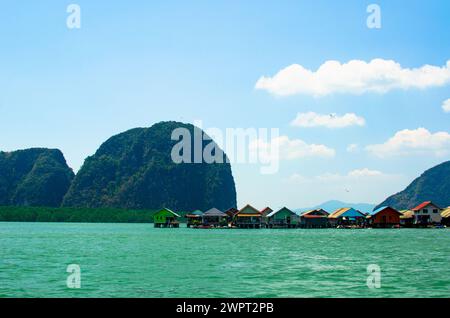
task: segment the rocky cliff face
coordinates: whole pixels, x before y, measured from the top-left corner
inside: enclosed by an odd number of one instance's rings
[[[236,190],[230,164],[226,163],[175,163],[171,157],[172,147],[179,142],[171,139],[172,132],[178,128],[186,128],[194,137],[194,130],[203,134],[201,130],[192,125],[175,122],[161,122],[149,128],[138,128],[130,130],[112,137],[102,144],[95,154],[87,159],[76,176],[63,202],[63,206],[80,207],[108,207],[142,209],[154,209],[166,207],[180,211],[188,211],[196,209],[207,209],[214,207],[225,209],[236,206]],[[202,146],[202,151],[206,146],[205,141]],[[192,152],[192,162],[195,157]]]
[[[61,151],[56,149],[34,148],[32,149],[20,150],[12,152],[0,152],[0,205],[27,206],[39,206],[56,207],[61,205],[62,200],[68,189],[74,176],[73,172],[68,166]]]
[[[391,196],[375,208],[388,205],[398,209],[410,209],[425,201],[432,201],[436,204],[442,207],[446,207],[450,206],[450,161],[447,161],[424,172],[421,176],[416,179],[404,190]]]

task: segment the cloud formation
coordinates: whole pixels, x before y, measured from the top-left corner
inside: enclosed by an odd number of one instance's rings
[[[446,100],[445,100],[442,105],[442,109],[445,111],[443,112],[450,113],[450,98]]]
[[[265,154],[271,154],[277,146],[279,150],[279,160],[293,160],[308,157],[335,157],[335,150],[324,145],[318,144],[309,144],[300,139],[291,139],[287,136],[278,136],[280,137],[273,138],[269,141],[265,141],[261,139],[254,140],[250,144],[250,153],[257,154],[264,159]]]
[[[371,170],[367,168],[362,168],[364,169],[357,169],[350,172],[348,174],[349,177],[353,177],[357,178],[362,177],[370,177],[379,176],[383,175],[383,173],[377,170]]]
[[[362,94],[367,92],[384,93],[396,89],[423,89],[445,85],[450,83],[450,59],[443,67],[428,65],[424,65],[418,68],[403,68],[399,63],[392,60],[374,59],[369,62],[358,60],[352,60],[343,64],[337,61],[331,60],[325,62],[314,72],[298,64],[291,65],[281,70],[272,77],[263,76],[256,82],[255,89],[265,90],[274,95],[281,96],[286,96],[300,94],[318,96],[323,96],[335,93]]]
[[[450,134],[446,132],[440,132],[432,133],[424,128],[420,128],[413,130],[406,129],[398,132],[384,143],[380,144],[370,145],[365,149],[377,157],[384,158],[396,156],[419,155],[423,155],[444,156],[450,153]]]
[[[298,113],[297,116],[291,123],[291,126],[308,128],[315,127],[338,128],[342,128],[352,126],[365,126],[365,118],[360,117],[353,113],[348,113],[341,116],[334,114],[318,114],[314,112],[308,112],[306,113]]]

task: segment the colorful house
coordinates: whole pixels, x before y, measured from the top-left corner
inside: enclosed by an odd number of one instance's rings
[[[414,223],[414,211],[410,210],[404,210],[400,211],[402,214],[400,217],[400,225],[403,227],[412,227]]]
[[[231,208],[227,210],[223,213],[227,214],[227,219],[229,223],[230,221],[230,224],[233,220],[235,215],[236,214],[240,211],[239,210],[235,208]]]
[[[303,228],[324,228],[329,227],[329,220],[328,222],[329,213],[326,211],[322,209],[313,209],[315,210],[310,210],[305,212],[300,215],[300,227]]]
[[[221,211],[216,208],[213,208],[203,213],[203,225],[210,226],[218,227],[219,226],[227,226],[228,222],[227,221],[228,215],[225,213]]]
[[[269,207],[268,207],[264,208],[264,209],[260,211],[262,215],[262,221],[264,226],[267,227],[268,227],[268,223],[269,219],[268,218],[268,214],[272,213],[274,211]]]
[[[442,219],[441,223],[447,226],[450,226],[450,207],[448,207],[442,211],[441,214]]]
[[[177,228],[179,227],[179,223],[178,218],[180,218],[180,215],[167,208],[164,208],[154,214],[153,217],[154,223],[154,227],[159,228],[168,228],[172,227],[173,228]]]
[[[338,209],[328,216],[328,220],[331,226],[357,226],[361,227],[366,225],[366,215],[359,211],[352,208],[346,207],[348,208],[342,208]]]
[[[412,209],[414,212],[414,223],[417,225],[440,224],[442,220],[441,211],[443,210],[431,201],[427,201],[422,203],[416,207]]]
[[[296,213],[285,207],[284,207],[277,211],[273,211],[267,215],[268,221],[268,227],[271,228],[293,228],[297,227],[298,223],[298,216]]]
[[[400,227],[400,217],[403,215],[399,211],[393,208],[388,206],[384,206],[379,208],[372,213],[368,216],[369,224],[373,227],[381,228],[385,228]]]
[[[237,212],[234,217],[233,224],[238,227],[241,228],[261,228],[262,224],[262,215],[260,211],[248,204],[247,205]]]
[[[187,226],[189,229],[189,227],[202,224],[202,218],[204,213],[203,212],[199,210],[196,210],[192,212],[185,215],[185,216],[187,220]]]

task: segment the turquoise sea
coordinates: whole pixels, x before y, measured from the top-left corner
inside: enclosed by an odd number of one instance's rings
[[[350,230],[329,229],[319,230],[229,230],[156,229],[150,224],[78,224],[56,223],[0,223],[0,297],[7,297],[450,297],[450,229]],[[69,264],[79,264],[81,271],[81,289],[71,289],[66,286],[68,274],[66,270]],[[380,288],[370,289],[367,285],[367,267],[371,264],[379,265],[381,270]]]

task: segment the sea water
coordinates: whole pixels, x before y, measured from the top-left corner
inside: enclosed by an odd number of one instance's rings
[[[155,229],[152,224],[79,224],[57,223],[0,223],[0,297],[261,297],[450,297],[450,229],[339,229],[241,230],[189,229],[184,227],[177,229]],[[377,285],[368,284],[373,266],[379,269]],[[78,275],[79,286],[69,284],[74,275]],[[79,272],[72,272],[69,268],[79,268]]]

